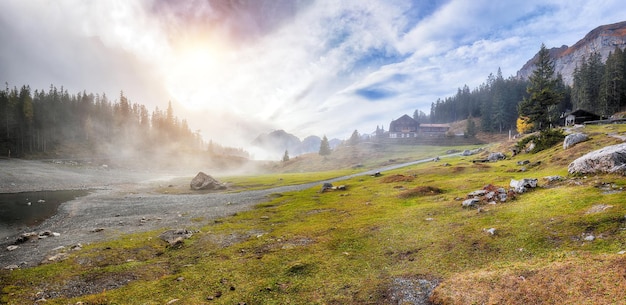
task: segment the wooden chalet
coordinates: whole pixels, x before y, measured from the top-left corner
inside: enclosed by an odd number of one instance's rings
[[[406,114],[395,120],[390,123],[389,134],[389,138],[397,139],[400,138],[415,138],[421,136],[436,136],[445,135],[449,131],[450,127],[448,124],[421,124],[408,115]]]
[[[582,109],[580,109],[564,114],[562,117],[565,126],[572,126],[576,124],[584,124],[585,122],[592,121],[600,120],[601,116]]]

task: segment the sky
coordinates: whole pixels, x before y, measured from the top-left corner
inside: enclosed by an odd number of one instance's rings
[[[355,129],[362,133],[372,133],[378,125],[388,130],[390,121],[417,109],[429,114],[431,103],[453,95],[465,84],[474,89],[500,68],[505,77],[513,75],[545,44],[548,48],[572,45],[597,26],[626,20],[626,8],[622,0],[566,1],[542,0],[505,1],[485,0],[374,1],[366,0],[189,0],[117,0],[95,1],[71,0],[1,0],[0,7],[0,80],[14,86],[30,85],[32,89],[48,90],[53,85],[67,89],[70,94],[81,92],[105,94],[112,100],[118,99],[121,91],[133,102],[164,110],[170,100],[178,117],[187,119],[192,130],[199,130],[204,139],[244,148],[259,134],[282,129],[302,139],[310,135],[347,139]]]

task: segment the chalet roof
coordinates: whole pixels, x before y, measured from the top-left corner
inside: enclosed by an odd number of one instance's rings
[[[416,122],[413,118],[406,114],[397,119],[392,121],[392,123],[395,122],[412,122],[410,123]]]
[[[600,117],[600,116],[594,113],[581,109],[577,109],[577,110],[570,112],[569,115],[573,115],[577,117]]]
[[[444,128],[448,128],[451,126],[448,124],[420,124],[421,127],[435,127]]]

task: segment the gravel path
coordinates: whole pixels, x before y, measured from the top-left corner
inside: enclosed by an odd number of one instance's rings
[[[36,227],[18,231],[0,231],[0,268],[11,266],[28,267],[38,265],[50,255],[78,244],[84,244],[114,238],[122,234],[154,230],[164,228],[182,228],[197,225],[194,219],[213,219],[230,215],[250,208],[255,205],[268,199],[270,194],[302,190],[321,185],[322,182],[235,193],[216,193],[189,195],[152,194],[142,191],[142,184],[160,177],[165,174],[146,171],[135,171],[123,169],[110,169],[100,166],[85,167],[47,162],[12,160],[0,160],[0,193],[46,190],[79,189],[97,189],[90,194],[62,204],[57,214]],[[18,244],[18,248],[10,251],[6,248],[14,243],[21,234],[27,232],[41,232],[47,230],[61,235],[40,239],[35,238],[24,243]],[[329,180],[323,182],[333,182],[361,175],[370,175],[377,171],[384,171],[433,160],[427,159],[398,165]],[[194,175],[187,172],[186,176]]]

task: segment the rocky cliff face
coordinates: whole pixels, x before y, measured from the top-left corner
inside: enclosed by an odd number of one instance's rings
[[[600,26],[588,33],[586,36],[571,47],[564,45],[559,48],[554,48],[550,49],[550,55],[555,64],[555,72],[561,74],[566,84],[572,85],[574,70],[583,57],[588,58],[591,53],[596,52],[600,53],[604,62],[610,52],[615,50],[616,45],[623,49],[626,47],[626,21],[623,22]],[[527,79],[535,68],[535,64],[538,58],[538,53],[532,58],[517,73],[517,77]]]

